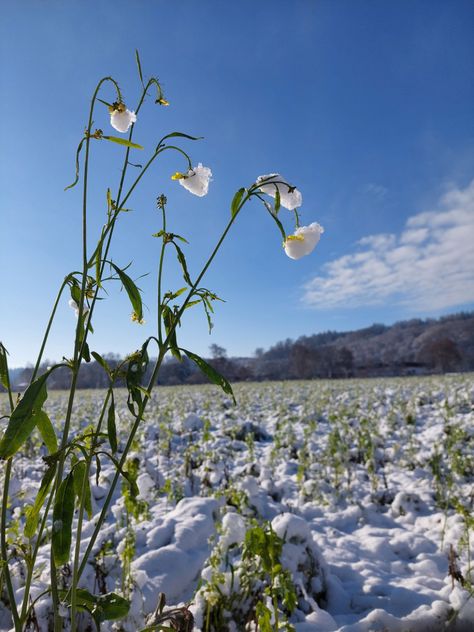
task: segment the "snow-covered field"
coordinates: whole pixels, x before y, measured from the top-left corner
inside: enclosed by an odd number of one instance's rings
[[[256,610],[260,618],[260,631],[270,619],[270,629],[325,632],[474,630],[474,601],[469,570],[474,524],[474,378],[469,375],[416,379],[293,382],[236,385],[237,407],[214,387],[158,388],[130,456],[128,469],[137,479],[140,495],[134,500],[125,485],[117,490],[110,519],[104,527],[80,584],[97,594],[113,590],[132,598],[130,613],[126,621],[103,624],[102,629],[135,631],[152,623],[160,592],[165,593],[167,606],[190,606],[197,630],[255,630]],[[35,438],[15,461],[11,490],[12,528],[10,542],[21,541],[24,505],[35,498],[44,470],[40,440]],[[76,431],[97,420],[102,393],[88,391],[80,393],[75,421]],[[91,476],[94,515],[98,512],[115,469],[104,460],[100,474]],[[49,582],[49,550],[47,544],[40,549],[32,597],[42,592]],[[46,407],[58,428],[65,413],[66,393],[50,393]],[[47,630],[48,598],[43,596],[34,607],[39,630]],[[117,408],[122,437],[131,424],[124,392]],[[23,569],[19,561],[13,568],[18,601],[23,591]],[[8,612],[0,604],[0,630],[10,629]],[[94,518],[85,524],[82,543],[85,547],[94,525]],[[274,619],[274,605],[279,609],[277,629]],[[176,619],[186,616],[186,610],[176,610]],[[68,583],[67,567],[60,581]],[[0,399],[1,409],[5,414],[6,399]]]

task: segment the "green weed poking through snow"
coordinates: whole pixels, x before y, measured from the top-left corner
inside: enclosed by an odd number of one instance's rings
[[[170,177],[192,194],[201,197],[207,194],[212,174],[211,169],[193,160],[184,147],[201,139],[186,133],[173,131],[156,140],[148,138],[143,146],[134,141],[135,126],[140,125],[141,110],[147,99],[162,107],[169,106],[157,77],[145,81],[138,52],[136,56],[139,80],[139,96],[134,110],[113,77],[104,77],[98,82],[92,97],[85,132],[77,147],[74,180],[66,189],[82,184],[82,260],[75,270],[66,274],[52,309],[29,385],[18,402],[13,396],[10,384],[6,348],[0,343],[0,379],[8,393],[9,411],[3,422],[3,432],[0,442],[0,458],[3,463],[3,492],[0,532],[2,580],[15,632],[20,632],[34,615],[33,589],[35,564],[39,548],[46,540],[50,547],[50,582],[44,593],[49,596],[55,632],[69,625],[72,632],[77,630],[78,612],[88,613],[99,627],[102,621],[122,620],[129,608],[130,566],[134,546],[131,535],[125,548],[123,594],[110,593],[97,595],[82,586],[81,582],[106,519],[119,481],[133,489],[135,482],[133,473],[126,464],[138,430],[144,418],[162,363],[169,353],[179,359],[186,357],[229,396],[234,399],[232,388],[227,379],[195,353],[180,346],[177,333],[189,308],[202,308],[210,329],[218,295],[201,284],[204,276],[244,206],[251,200],[259,201],[278,229],[285,253],[293,260],[309,254],[316,247],[323,229],[315,221],[306,227],[300,224],[301,192],[280,175],[273,173],[257,177],[248,187],[241,187],[231,199],[227,223],[202,269],[197,274],[190,270],[185,254],[186,238],[173,232],[165,194],[157,192],[157,211],[162,224],[153,236],[161,245],[156,287],[156,332],[119,364],[114,366],[89,346],[88,335],[94,331],[94,315],[113,284],[121,286],[130,301],[132,322],[141,324],[144,318],[141,292],[134,279],[135,274],[120,254],[112,260],[112,245],[116,224],[121,221],[140,182],[165,152],[175,154],[181,168]],[[46,448],[45,470],[38,492],[24,511],[19,535],[9,507],[10,485],[14,461],[22,450],[31,447],[31,440],[38,432]],[[93,247],[90,242],[89,211],[89,193],[90,157],[95,145],[106,142],[114,152],[123,151],[123,165],[117,191],[104,187],[104,224]],[[82,363],[92,359],[102,367],[109,385],[92,425],[81,433],[72,433],[71,425],[77,406],[77,385]],[[52,333],[58,306],[67,297],[77,320],[72,354],[42,373],[40,369],[46,344]],[[70,388],[66,411],[60,428],[55,428],[45,409],[50,379],[58,369],[70,372]],[[87,546],[81,546],[85,521],[92,513],[90,478],[96,472],[98,487],[101,470],[105,464],[113,464],[114,474],[100,504],[93,529],[88,535]],[[115,394],[118,382],[127,384],[127,409],[134,420],[127,433],[122,434],[117,422]],[[175,256],[183,278],[182,287],[168,289],[163,273],[165,256],[170,252]],[[92,126],[98,108],[106,107],[113,133]],[[279,215],[280,207],[286,207],[294,217],[294,234],[287,234]],[[134,493],[124,492],[129,523],[137,519]],[[11,569],[19,557],[23,569],[22,590],[18,593]],[[138,166],[135,156],[148,153]],[[65,568],[72,570],[63,582]],[[157,357],[153,363],[150,358],[152,351]],[[12,547],[13,530],[17,546]]]

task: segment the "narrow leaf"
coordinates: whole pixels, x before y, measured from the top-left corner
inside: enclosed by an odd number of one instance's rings
[[[7,357],[7,353],[8,353],[6,349],[2,343],[0,343],[0,382],[8,391],[9,385],[9,378]]]
[[[108,364],[102,356],[98,353],[92,350],[91,355],[102,368],[110,375],[111,370]]]
[[[76,168],[75,179],[72,184],[66,186],[64,190],[67,190],[74,187],[77,183],[79,179],[79,173],[80,169],[79,160],[80,153],[82,149],[83,144],[86,139],[87,138],[83,138],[79,144],[76,153]]]
[[[185,309],[191,308],[192,307],[202,302],[200,298],[199,300],[189,301],[186,305]]]
[[[239,206],[245,192],[245,188],[241,188],[235,194],[231,204],[231,217],[234,218],[237,213],[239,209]]]
[[[50,454],[55,453],[58,449],[58,444],[55,430],[50,419],[44,410],[40,410],[34,414],[35,421],[42,438]]]
[[[95,263],[96,281],[97,287],[101,288],[101,271],[102,255],[103,235],[102,235],[97,247],[95,254]]]
[[[55,564],[59,566],[67,563],[69,559],[72,535],[72,523],[74,511],[74,502],[75,498],[74,491],[74,480],[71,472],[62,482],[57,493],[53,511],[52,546]]]
[[[181,355],[177,343],[176,331],[176,327],[172,328],[175,324],[175,318],[173,313],[171,309],[167,306],[163,304],[162,309],[163,320],[165,327],[166,334],[169,338],[168,345],[169,343],[169,348],[173,356],[174,356],[179,360],[181,360]]]
[[[8,425],[0,443],[0,459],[7,459],[17,452],[30,435],[36,424],[35,412],[40,410],[47,397],[46,382],[51,370],[45,373],[35,380],[26,390],[23,396],[18,404],[11,414]]]
[[[122,270],[115,265],[116,264],[111,263],[112,266],[116,271],[127,293],[135,313],[139,322],[143,317],[143,313],[142,302],[140,292],[138,288],[129,276]]]
[[[275,199],[274,208],[275,214],[278,214],[279,211],[281,206],[281,198],[279,189],[276,186],[275,193]]]
[[[117,439],[115,417],[115,407],[113,393],[112,394],[111,401],[108,413],[107,423],[108,435],[110,446],[113,453],[117,452]]]
[[[221,387],[224,392],[233,398],[234,403],[236,403],[235,397],[231,385],[218,371],[199,356],[185,349],[180,349],[194,362],[195,362],[200,369],[209,379],[213,383]]]
[[[24,537],[31,538],[36,534],[39,516],[39,513],[47,497],[48,492],[56,471],[56,466],[54,465],[49,467],[43,477],[40,488],[38,492],[33,505],[26,508],[26,519],[24,531]]]
[[[141,149],[140,150],[144,149],[144,147],[138,144],[132,142],[123,138],[111,136],[105,136],[105,135],[100,138],[131,148]]]
[[[87,465],[85,460],[80,460],[75,465],[73,471],[74,493],[80,503],[82,496],[84,492],[84,507],[87,513],[89,519],[91,519],[92,515],[91,490],[88,476],[87,475]]]
[[[186,282],[187,283],[192,286],[193,285],[189,274],[185,257],[184,253],[182,251],[178,245],[174,242],[173,243],[177,252],[177,257],[180,264],[182,268],[183,273],[183,277]]]
[[[139,77],[142,84],[143,85],[144,84],[142,71],[140,59],[139,55],[138,50],[135,50],[136,61],[138,70]]]
[[[161,142],[169,138],[176,137],[180,137],[195,141],[203,139],[203,137],[194,137],[190,135],[184,133],[178,132],[173,132],[163,137]]]
[[[81,290],[79,286],[78,286],[76,282],[74,282],[72,286],[71,284],[70,291],[71,297],[79,307],[81,300]]]

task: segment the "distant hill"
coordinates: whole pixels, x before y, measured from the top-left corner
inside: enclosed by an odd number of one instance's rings
[[[437,319],[415,319],[398,322],[391,326],[376,324],[363,329],[345,332],[330,331],[279,342],[267,350],[257,349],[253,358],[227,358],[225,349],[216,345],[210,345],[214,356],[208,361],[231,381],[359,377],[374,376],[420,375],[434,373],[474,371],[474,312],[450,315]],[[205,378],[192,362],[185,357],[181,363],[173,357],[164,361],[157,383],[165,385],[206,383]],[[108,386],[108,378],[100,365],[95,362],[83,364],[79,377],[79,388],[104,388]],[[10,378],[15,390],[21,390],[28,384],[32,372],[31,368],[12,370]],[[48,381],[49,388],[68,388],[70,376],[67,369],[58,369]],[[116,366],[122,360],[117,354],[109,354],[106,358],[111,366]]]
[[[260,360],[266,367],[267,372],[272,372],[272,364],[284,362],[289,375],[293,377],[325,377],[420,374],[438,372],[474,370],[474,312],[446,316],[439,319],[415,319],[398,322],[391,326],[376,324],[360,330],[345,332],[329,332],[302,337],[293,342],[289,340],[277,344],[261,355]]]

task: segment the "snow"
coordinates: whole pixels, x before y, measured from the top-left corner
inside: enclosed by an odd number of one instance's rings
[[[425,379],[251,384],[236,386],[237,408],[212,387],[161,388],[154,399],[130,456],[138,464],[136,516],[131,514],[119,484],[112,499],[112,510],[95,545],[92,560],[81,579],[81,585],[98,594],[99,578],[107,591],[122,592],[125,555],[133,542],[129,582],[130,612],[120,629],[131,632],[145,626],[145,618],[156,610],[160,592],[166,594],[167,607],[191,605],[197,630],[204,628],[207,599],[219,599],[213,587],[216,581],[228,607],[240,612],[252,601],[241,597],[246,589],[242,553],[247,531],[255,524],[268,525],[282,540],[280,566],[290,574],[297,593],[297,607],[289,619],[295,632],[429,632],[441,631],[470,632],[474,629],[474,600],[469,596],[472,505],[474,496],[474,385],[472,375]],[[21,539],[25,503],[33,502],[44,472],[43,449],[37,437],[27,453],[14,459],[9,511]],[[85,550],[115,471],[106,459],[97,481],[94,468],[90,477],[94,516],[85,521],[80,549]],[[100,393],[80,395],[75,428],[84,427],[100,408]],[[40,545],[32,598],[40,594],[49,583],[48,544]],[[59,424],[67,402],[64,393],[51,393],[46,406],[53,422]],[[125,393],[118,393],[116,406],[122,445],[129,422]],[[17,600],[24,592],[24,569],[18,557],[10,564]],[[43,596],[34,606],[41,632],[48,630],[49,599]],[[227,630],[251,630],[253,623],[246,626],[228,610]],[[10,630],[12,623],[4,604],[0,603],[0,631]],[[465,585],[449,575],[449,561],[453,554]],[[102,630],[115,630],[118,624],[104,622]]]

